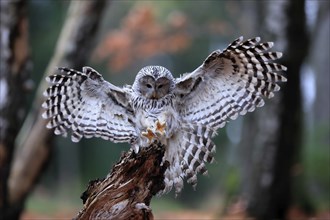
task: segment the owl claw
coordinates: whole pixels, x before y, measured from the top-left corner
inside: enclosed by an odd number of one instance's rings
[[[151,143],[155,138],[159,138],[163,137],[166,133],[165,127],[166,129],[166,124],[164,121],[163,123],[157,120],[155,124],[155,125],[150,128],[147,128],[146,131],[142,132],[141,134],[148,139],[148,143]]]
[[[151,143],[155,136],[154,132],[149,128],[148,128],[145,130],[147,131],[140,133],[148,139],[148,143]]]
[[[155,133],[160,135],[163,136],[166,134],[166,129],[165,131],[166,126],[166,122],[163,122],[163,123],[157,120],[156,122],[156,126]]]

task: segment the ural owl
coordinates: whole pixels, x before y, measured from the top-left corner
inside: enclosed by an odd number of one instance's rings
[[[263,97],[270,98],[274,96],[273,92],[280,90],[277,82],[285,82],[286,78],[278,73],[287,70],[285,66],[271,62],[283,56],[280,52],[265,52],[273,46],[273,42],[259,43],[259,37],[245,41],[241,37],[231,43],[224,51],[217,50],[210,54],[201,66],[192,72],[185,74],[178,78],[174,78],[169,70],[160,66],[148,66],[140,69],[132,86],[118,87],[104,80],[101,75],[90,67],[84,67],[82,72],[66,68],[59,68],[63,74],[48,76],[47,80],[51,85],[43,94],[49,98],[41,106],[46,109],[42,116],[47,119],[51,118],[46,128],[55,128],[54,132],[58,135],[66,135],[70,129],[72,142],[77,142],[82,138],[100,137],[113,142],[129,142],[137,154],[140,147],[147,147],[153,141],[160,141],[166,148],[163,160],[167,160],[170,164],[165,173],[165,187],[164,192],[168,192],[174,187],[177,194],[183,189],[183,178],[196,187],[198,173],[207,174],[205,163],[214,161],[213,155],[216,148],[212,138],[218,129],[224,126],[227,121],[236,119],[238,115],[243,115],[264,105]]]

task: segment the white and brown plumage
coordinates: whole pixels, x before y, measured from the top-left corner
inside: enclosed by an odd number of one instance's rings
[[[214,159],[215,146],[211,139],[219,128],[223,127],[227,121],[236,119],[238,115],[242,115],[264,105],[263,97],[270,98],[281,88],[276,83],[287,81],[279,72],[287,70],[285,66],[271,62],[281,57],[281,52],[267,52],[274,44],[270,42],[259,44],[260,38],[256,38],[245,41],[240,37],[232,43],[223,51],[218,50],[209,55],[202,65],[192,72],[175,79],[166,68],[159,66],[150,66],[142,68],[138,74],[132,86],[117,87],[103,79],[101,75],[89,67],[84,67],[82,72],[66,68],[59,68],[63,74],[48,76],[47,80],[52,86],[47,89],[44,94],[49,97],[42,105],[46,110],[42,117],[51,119],[46,128],[55,128],[55,134],[66,135],[70,129],[72,141],[77,142],[82,138],[100,137],[113,142],[129,142],[137,153],[140,147],[146,147],[154,140],[162,142],[166,147],[164,160],[169,161],[170,165],[165,174],[165,187],[164,192],[169,192],[174,185],[176,193],[182,191],[184,178],[195,187],[198,173],[206,174],[205,162],[211,163]]]

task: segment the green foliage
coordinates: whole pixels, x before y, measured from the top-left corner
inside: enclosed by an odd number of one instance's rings
[[[305,168],[306,184],[313,201],[316,207],[323,209],[328,208],[330,205],[329,197],[330,193],[330,154],[329,141],[330,127],[328,123],[324,125],[320,125],[306,137],[308,138],[305,149],[303,153],[303,165]]]
[[[224,184],[226,191],[227,195],[230,197],[237,195],[240,184],[240,175],[237,167],[230,167],[228,170],[226,177],[225,183]]]
[[[181,210],[185,208],[182,203],[179,202],[179,200],[176,200],[172,198],[165,199],[161,198],[157,198],[153,199],[151,203],[151,207],[154,213],[159,213],[165,210],[176,211],[177,211]]]
[[[128,144],[116,144],[100,139],[89,139],[87,140],[83,140],[80,146],[80,169],[82,174],[81,179],[82,182],[87,184],[90,180],[92,180],[105,177],[109,172],[114,164],[118,162],[120,158],[123,151],[127,151],[129,148]]]
[[[41,79],[48,64],[54,52],[56,43],[62,27],[65,18],[67,7],[70,1],[36,0],[28,1],[29,35],[29,40],[31,53],[31,57],[33,66],[31,77],[35,85],[35,89],[37,88],[39,82],[45,79]],[[32,101],[35,95],[36,90],[29,94],[29,107],[31,107]]]
[[[52,191],[47,189],[40,186],[36,189],[34,193],[27,199],[26,209],[30,213],[38,213],[39,219],[41,215],[42,216],[47,216],[47,218],[59,218],[59,216],[67,218],[71,218],[78,213],[82,206],[82,200],[78,197],[74,197],[70,195],[74,194],[80,195],[83,189],[79,184],[75,184],[70,187],[65,186],[58,188]]]

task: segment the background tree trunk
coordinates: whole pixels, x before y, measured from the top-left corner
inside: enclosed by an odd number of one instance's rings
[[[248,145],[253,146],[253,154],[243,154],[246,158],[242,158],[243,163],[242,170],[243,177],[242,186],[243,194],[247,201],[247,210],[249,215],[258,219],[285,219],[292,198],[293,174],[293,169],[299,158],[302,145],[302,114],[300,80],[300,76],[301,66],[308,51],[308,41],[305,26],[305,2],[301,1],[289,0],[291,1],[274,2],[270,1],[259,3],[259,12],[264,13],[266,18],[260,26],[268,35],[266,39],[275,39],[275,50],[284,52],[284,56],[281,62],[288,67],[287,76],[288,82],[282,86],[283,89],[261,110],[245,118],[251,122],[245,124],[242,141],[243,149]],[[246,147],[248,150],[252,147]]]
[[[19,136],[18,145],[15,150],[8,182],[8,205],[5,215],[5,219],[18,219],[23,208],[26,196],[33,188],[37,180],[41,175],[44,167],[50,156],[51,131],[44,128],[47,122],[40,117],[42,111],[40,107],[43,100],[42,93],[46,87],[46,83],[41,83],[38,89],[37,94],[32,109],[27,118]],[[100,22],[100,18],[105,7],[106,0],[98,1],[72,1],[68,11],[68,15],[60,36],[54,55],[46,71],[46,75],[54,72],[55,68],[61,66],[65,66],[77,69],[85,65],[92,49],[94,38]],[[17,93],[21,97],[22,93]],[[10,124],[16,125],[14,122]]]
[[[17,0],[13,1],[0,1],[1,11],[1,39],[0,78],[0,165],[0,219],[5,218],[5,212],[10,205],[8,203],[8,194],[7,181],[9,174],[15,144],[15,140],[23,121],[25,114],[25,103],[26,93],[32,85],[28,77],[31,69],[31,65],[29,57],[28,34],[28,20],[26,14],[26,1],[22,0]]]
[[[329,114],[330,110],[329,99],[330,89],[329,84],[330,80],[329,67],[329,62],[330,52],[325,47],[329,45],[329,38],[330,16],[330,1],[320,1],[318,14],[316,22],[316,27],[312,31],[314,41],[313,39],[311,50],[311,60],[314,65],[315,72],[317,72],[316,79],[316,92],[314,108],[314,123],[317,125],[326,125],[329,121]]]

